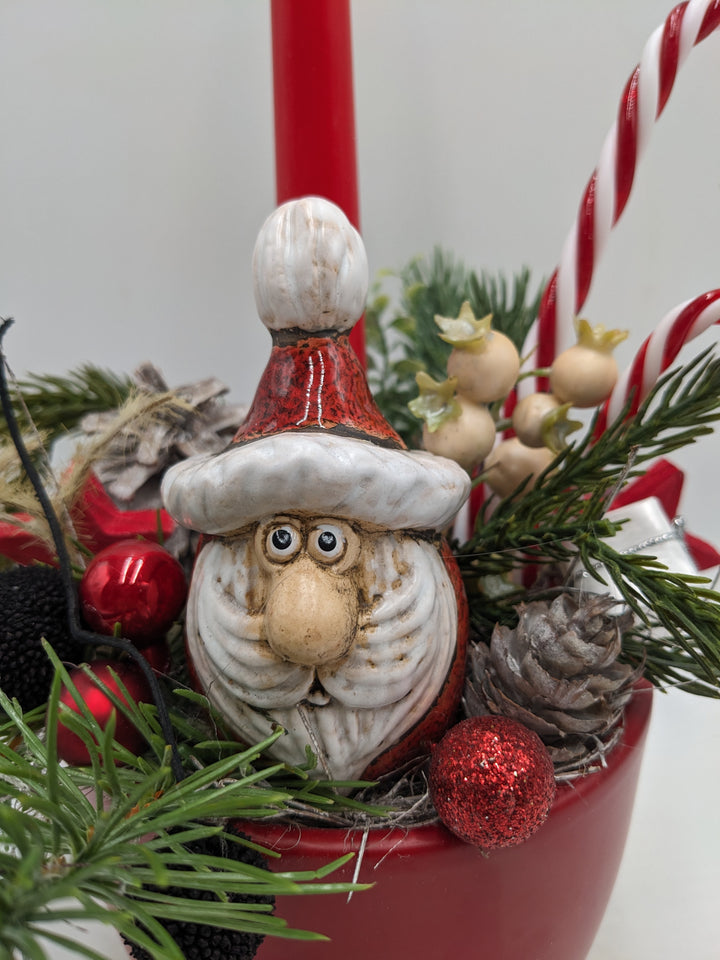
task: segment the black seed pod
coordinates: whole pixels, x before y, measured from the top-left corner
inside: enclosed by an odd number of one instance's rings
[[[61,576],[57,570],[41,566],[27,566],[0,573],[0,687],[7,696],[17,698],[23,709],[27,711],[44,703],[47,699],[53,675],[53,667],[41,644],[43,637],[62,660],[76,661],[82,657],[82,647],[70,634],[67,621],[67,604]]]
[[[259,934],[223,929],[209,925],[160,919],[160,921],[179,946],[186,960],[253,960],[264,938]],[[266,868],[267,864],[261,854],[240,844],[229,842],[221,836],[213,836],[185,845],[190,859],[193,854],[221,856],[236,862],[246,863],[255,867]],[[161,892],[167,895],[207,901],[218,899],[212,891],[173,887],[163,887]],[[230,902],[274,903],[274,896],[252,896],[229,894]],[[145,949],[126,941],[134,960],[150,960],[150,955]]]

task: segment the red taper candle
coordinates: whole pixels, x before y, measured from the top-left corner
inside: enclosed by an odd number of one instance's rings
[[[277,204],[306,195],[323,196],[340,206],[353,224],[359,228],[356,145],[354,107],[350,0],[271,0]],[[350,342],[365,365],[364,333],[360,321],[351,332]]]

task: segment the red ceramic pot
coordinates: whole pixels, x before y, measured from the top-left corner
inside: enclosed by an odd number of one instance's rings
[[[628,708],[622,742],[613,750],[606,769],[559,788],[547,822],[525,844],[484,855],[436,824],[405,829],[373,829],[366,844],[359,880],[375,884],[371,890],[354,894],[348,903],[346,895],[279,897],[275,911],[291,926],[327,934],[331,942],[305,942],[271,938],[261,946],[256,960],[395,960],[409,956],[424,960],[577,960],[586,957],[602,918],[619,868],[628,829],[651,710],[651,685],[641,681]],[[362,831],[244,823],[242,829],[264,845],[283,853],[272,869],[286,871],[315,869],[360,846]],[[351,880],[355,866],[353,860],[329,879]]]

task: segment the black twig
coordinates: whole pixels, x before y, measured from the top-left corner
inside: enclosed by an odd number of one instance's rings
[[[178,781],[183,779],[185,775],[170,716],[157,678],[151,666],[141,652],[129,641],[121,637],[99,635],[80,626],[77,595],[74,585],[71,561],[59,519],[25,444],[14,410],[8,385],[6,359],[3,344],[5,335],[13,322],[13,318],[5,318],[0,325],[0,401],[11,439],[24,469],[33,487],[49,527],[57,555],[59,569],[66,597],[68,616],[68,627],[73,638],[79,643],[98,646],[109,646],[123,651],[136,662],[148,681],[165,741],[171,751],[171,762],[173,773]]]

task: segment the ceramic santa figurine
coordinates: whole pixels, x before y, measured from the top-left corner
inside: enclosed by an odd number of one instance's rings
[[[348,332],[364,310],[369,275],[362,240],[338,207],[318,197],[285,203],[270,216],[259,233],[253,260],[255,295],[260,317],[273,336],[273,350],[246,421],[225,452],[188,460],[167,471],[163,486],[164,505],[180,523],[204,534],[192,578],[186,621],[188,654],[197,683],[239,738],[253,744],[280,725],[287,731],[273,747],[276,757],[292,763],[304,763],[308,745],[318,757],[320,772],[339,780],[378,776],[441,736],[456,711],[464,679],[467,615],[458,574],[441,535],[469,494],[469,476],[453,462],[425,452],[409,451],[375,406],[361,366],[348,342]]]

